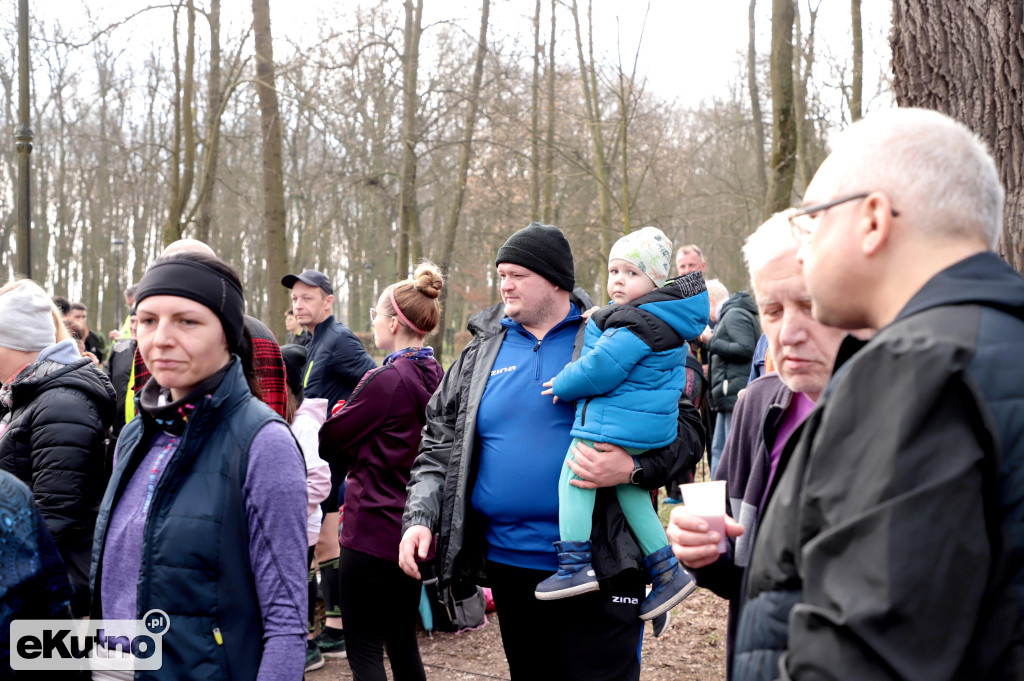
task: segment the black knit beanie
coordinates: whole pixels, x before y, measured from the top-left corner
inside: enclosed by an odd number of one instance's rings
[[[495,262],[496,266],[502,263],[516,264],[527,268],[540,275],[563,290],[571,292],[575,285],[573,255],[568,241],[564,235],[557,227],[534,222],[511,235],[499,250]]]
[[[287,385],[299,402],[304,398],[303,381],[303,371],[306,365],[307,359],[307,350],[304,346],[297,344],[287,344],[281,347],[281,353],[285,364]]]

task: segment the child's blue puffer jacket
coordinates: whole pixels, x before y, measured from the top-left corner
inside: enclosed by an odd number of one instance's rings
[[[572,435],[582,439],[644,449],[660,448],[674,441],[677,435],[678,402],[684,383],[684,368],[687,349],[685,340],[697,338],[707,325],[709,314],[709,301],[702,272],[690,272],[627,304],[606,306],[593,314],[587,324],[582,355],[554,377],[553,390],[558,399],[577,401]]]

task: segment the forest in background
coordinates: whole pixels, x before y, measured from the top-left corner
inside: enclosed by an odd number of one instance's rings
[[[848,14],[850,46],[816,44],[815,27],[822,0],[749,0],[747,53],[736,55],[735,79],[725,93],[690,109],[650,91],[631,51],[657,49],[641,41],[612,61],[595,53],[591,37],[594,18],[587,0],[523,1],[526,42],[493,41],[489,0],[482,0],[473,32],[452,23],[422,25],[423,0],[362,2],[338,22],[324,22],[315,41],[270,53],[268,0],[254,0],[250,25],[235,34],[221,34],[220,0],[179,0],[136,13],[163,12],[166,35],[152,37],[152,50],[144,61],[125,56],[136,16],[112,26],[68,27],[57,21],[30,20],[32,71],[32,276],[50,290],[84,300],[101,328],[112,328],[125,310],[114,294],[138,279],[165,243],[183,236],[204,240],[238,269],[245,285],[249,312],[282,334],[286,292],[277,282],[285,271],[318,268],[335,280],[340,318],[361,331],[379,292],[426,256],[447,269],[446,327],[463,330],[468,314],[498,300],[493,255],[508,234],[536,219],[558,225],[574,247],[578,283],[602,301],[607,250],[620,235],[648,224],[660,227],[678,245],[695,242],[704,249],[712,272],[732,290],[748,287],[738,247],[763,218],[797,200],[826,151],[826,135],[861,116],[865,101],[891,102],[890,78],[882,74],[878,92],[864,93],[860,0],[827,7]],[[14,143],[0,147],[0,272],[9,277],[16,270],[15,187],[17,159]],[[0,32],[0,93],[5,130],[15,130],[18,118],[16,11]],[[902,13],[918,14],[903,0],[896,0],[891,44],[900,46]],[[754,50],[758,22],[770,23],[771,49]],[[895,95],[902,104],[914,101],[897,83]]]

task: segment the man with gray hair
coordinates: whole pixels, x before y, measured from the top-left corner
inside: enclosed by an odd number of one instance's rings
[[[767,490],[774,477],[784,446],[815,405],[831,376],[833,364],[845,331],[818,323],[811,315],[811,303],[797,258],[797,245],[791,236],[787,212],[778,213],[764,223],[747,239],[742,250],[768,345],[778,362],[777,371],[751,383],[735,405],[732,430],[714,477],[727,482],[728,497],[726,533],[733,540],[724,554],[718,553],[719,533],[711,531],[706,521],[689,513],[684,507],[673,509],[667,532],[676,556],[697,574],[698,584],[730,600],[726,647],[731,652],[735,638],[741,584]]]
[[[1024,344],[1024,280],[992,252],[1002,228],[1003,192],[994,162],[976,136],[950,118],[929,110],[901,109],[870,116],[846,130],[807,188],[803,205],[790,218],[816,319],[843,328],[873,327],[880,330],[867,344],[842,343],[833,377],[795,443],[783,450],[746,573],[733,666],[734,679],[1024,679],[1024,366],[1015,355]]]

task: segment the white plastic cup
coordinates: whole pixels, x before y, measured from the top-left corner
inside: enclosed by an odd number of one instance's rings
[[[709,531],[718,532],[721,539],[717,545],[719,554],[727,551],[728,547],[725,531],[726,497],[726,481],[713,481],[686,484],[680,486],[683,498],[684,505],[688,513],[705,521],[709,527]]]

